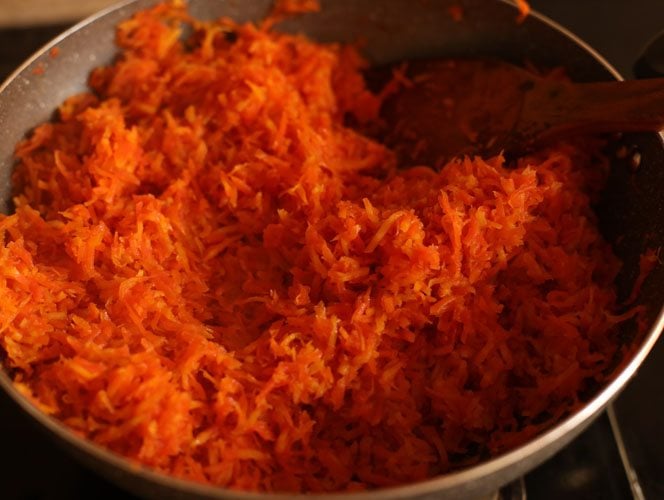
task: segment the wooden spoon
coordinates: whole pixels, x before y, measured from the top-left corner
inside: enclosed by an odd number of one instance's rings
[[[382,113],[389,131],[386,140],[405,161],[439,166],[453,156],[476,154],[490,156],[501,152],[516,155],[554,139],[579,133],[657,131],[664,128],[664,78],[619,82],[577,83],[539,76],[505,62],[494,60],[430,60],[409,62],[406,72],[408,82],[386,100]]]

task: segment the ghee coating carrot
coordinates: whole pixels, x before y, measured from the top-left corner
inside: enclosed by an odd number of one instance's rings
[[[15,214],[0,217],[0,296],[0,343],[17,387],[39,407],[93,442],[170,475],[230,488],[265,491],[337,491],[381,487],[424,479],[511,449],[574,409],[588,389],[602,382],[620,349],[615,327],[637,311],[618,315],[613,280],[620,264],[598,232],[590,201],[601,188],[606,165],[593,138],[560,144],[519,160],[516,168],[506,169],[502,157],[456,159],[439,172],[424,166],[398,165],[391,150],[345,125],[349,119],[360,127],[377,123],[381,99],[366,89],[361,71],[366,64],[351,46],[327,45],[224,19],[213,23],[192,20],[181,5],[159,5],[122,23],[116,32],[121,54],[113,65],[97,69],[89,80],[94,93],[72,97],[61,105],[57,121],[39,126],[17,149]],[[182,22],[193,26],[193,37],[182,42]],[[311,2],[295,2],[307,11]]]

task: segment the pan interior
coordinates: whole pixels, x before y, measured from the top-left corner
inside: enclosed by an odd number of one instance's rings
[[[372,63],[383,64],[409,58],[471,56],[495,57],[517,63],[529,61],[540,67],[564,66],[573,79],[583,81],[615,79],[615,73],[592,53],[578,43],[533,16],[520,24],[516,22],[516,10],[508,2],[479,0],[384,0],[375,2],[351,0],[323,0],[321,12],[291,19],[279,24],[278,29],[288,32],[302,32],[320,41],[362,42],[365,54]],[[0,88],[0,210],[5,213],[11,212],[11,173],[14,167],[13,151],[16,143],[38,124],[50,119],[58,105],[68,96],[86,90],[87,75],[94,67],[111,62],[115,54],[114,26],[134,12],[156,2],[150,0],[139,0],[125,5],[74,29],[54,42],[61,54],[55,59],[49,56],[48,47],[28,62]],[[639,257],[649,248],[664,247],[664,151],[661,137],[656,134],[634,134],[621,138],[607,149],[611,152],[623,145],[640,153],[641,161],[637,170],[631,167],[629,158],[613,159],[609,181],[597,208],[601,229],[624,264],[617,281],[620,298],[626,298],[639,271]],[[190,10],[196,16],[207,19],[228,16],[240,21],[261,19],[268,11],[272,0],[255,0],[250,2],[190,0]],[[658,265],[644,286],[637,303],[647,305],[650,324],[654,323],[664,301],[664,288],[655,284],[664,282],[664,268]],[[455,22],[448,10],[452,5],[461,7],[465,15],[462,22]],[[635,325],[629,325],[625,332],[625,339],[635,339]],[[514,478],[523,471],[515,469]]]

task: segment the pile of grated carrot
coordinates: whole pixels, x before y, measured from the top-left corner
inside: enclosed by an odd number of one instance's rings
[[[0,344],[16,386],[40,408],[82,436],[142,464],[177,477],[243,490],[309,492],[365,489],[412,482],[450,471],[514,448],[570,412],[606,378],[621,354],[615,326],[636,312],[618,314],[613,283],[620,264],[598,231],[590,203],[602,185],[607,166],[594,139],[563,143],[518,160],[515,168],[506,169],[503,157],[455,159],[438,172],[425,166],[398,165],[392,150],[356,130],[377,123],[382,99],[366,89],[362,74],[365,63],[353,47],[321,44],[249,24],[196,21],[177,3],[141,12],[118,27],[119,58],[113,65],[96,69],[89,80],[94,93],[72,97],[60,106],[58,120],[41,125],[17,147],[15,214],[0,217]],[[189,41],[181,41],[183,22],[194,29]]]

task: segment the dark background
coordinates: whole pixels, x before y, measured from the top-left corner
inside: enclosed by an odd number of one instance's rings
[[[116,488],[72,460],[26,419],[4,395],[0,395],[0,498],[8,500],[85,499],[128,498],[132,496]],[[632,66],[648,42],[664,28],[664,0],[530,0],[531,5],[576,33],[594,47],[626,77],[632,77]],[[526,477],[528,498],[536,500],[615,499],[631,498],[632,494],[613,439],[607,417],[604,415],[570,446]],[[664,458],[664,442],[660,446],[658,437],[648,433],[664,424],[664,412],[656,399],[661,398],[663,386],[656,361],[651,361],[618,401],[616,409],[626,436],[629,448],[647,498],[664,498],[663,479],[664,471],[659,468]],[[0,29],[0,81],[33,52],[69,25],[15,29]],[[660,342],[659,355],[664,349]]]

